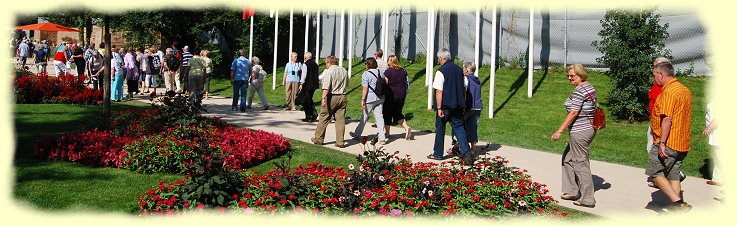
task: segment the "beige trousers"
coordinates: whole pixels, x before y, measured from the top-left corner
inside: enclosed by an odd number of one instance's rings
[[[322,143],[324,140],[326,129],[331,120],[331,115],[335,115],[336,145],[345,145],[344,135],[345,133],[345,115],[347,104],[347,100],[345,95],[331,95],[328,99],[327,107],[321,107],[319,115],[317,128],[315,132],[314,137],[318,142]]]

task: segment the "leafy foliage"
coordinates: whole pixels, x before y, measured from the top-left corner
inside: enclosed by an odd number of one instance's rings
[[[669,37],[667,30],[669,24],[659,25],[660,15],[654,13],[655,9],[628,10],[618,9],[607,11],[603,20],[601,20],[602,29],[598,34],[603,40],[591,43],[604,54],[601,58],[597,58],[597,62],[602,63],[610,69],[604,73],[611,77],[614,84],[609,96],[609,109],[616,118],[631,121],[645,120],[648,115],[648,106],[647,91],[652,84],[652,61],[659,56],[669,56],[669,51],[665,49],[665,39]]]

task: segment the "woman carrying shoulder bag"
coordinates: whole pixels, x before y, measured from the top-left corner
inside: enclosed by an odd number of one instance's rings
[[[575,88],[573,92],[565,101],[564,105],[568,113],[564,120],[557,130],[551,136],[552,141],[557,141],[566,128],[569,130],[569,139],[568,144],[562,156],[562,188],[563,194],[560,199],[569,200],[575,200],[572,204],[580,206],[592,208],[595,206],[593,179],[590,168],[589,151],[589,147],[595,136],[596,132],[592,125],[595,108],[596,93],[594,88],[590,83],[586,81],[588,74],[585,68],[580,64],[574,64],[567,67],[566,71],[568,80]]]

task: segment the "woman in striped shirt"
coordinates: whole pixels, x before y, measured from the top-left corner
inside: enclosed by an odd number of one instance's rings
[[[573,93],[568,97],[564,104],[568,113],[563,122],[556,131],[552,134],[551,139],[557,141],[565,129],[569,128],[569,141],[562,158],[562,176],[562,186],[563,194],[560,199],[569,200],[575,200],[572,204],[592,208],[595,206],[594,189],[589,160],[589,147],[596,133],[592,125],[595,106],[596,93],[594,88],[590,83],[586,81],[588,74],[585,68],[580,64],[574,64],[567,67],[567,77],[571,84],[575,86]]]

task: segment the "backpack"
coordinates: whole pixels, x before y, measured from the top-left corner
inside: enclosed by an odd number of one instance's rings
[[[259,83],[263,83],[266,79],[266,78],[268,75],[266,71],[262,69],[260,71],[259,69],[257,80]]]
[[[166,59],[166,61],[167,65],[169,69],[169,70],[173,71],[177,71],[180,65],[180,63],[179,59],[175,56],[171,56]]]
[[[371,88],[370,84],[368,87],[371,89],[372,89],[376,96],[381,97],[379,96],[383,96],[387,93],[388,93],[387,89],[389,89],[389,87],[387,83],[386,85],[386,80],[379,76],[381,73],[381,71],[379,71],[379,75],[377,75],[370,71],[367,71],[371,74],[374,75],[377,79],[376,86],[375,88]]]
[[[160,70],[161,66],[161,61],[158,55],[149,55],[149,60],[151,69],[154,69],[151,71],[156,71]]]

